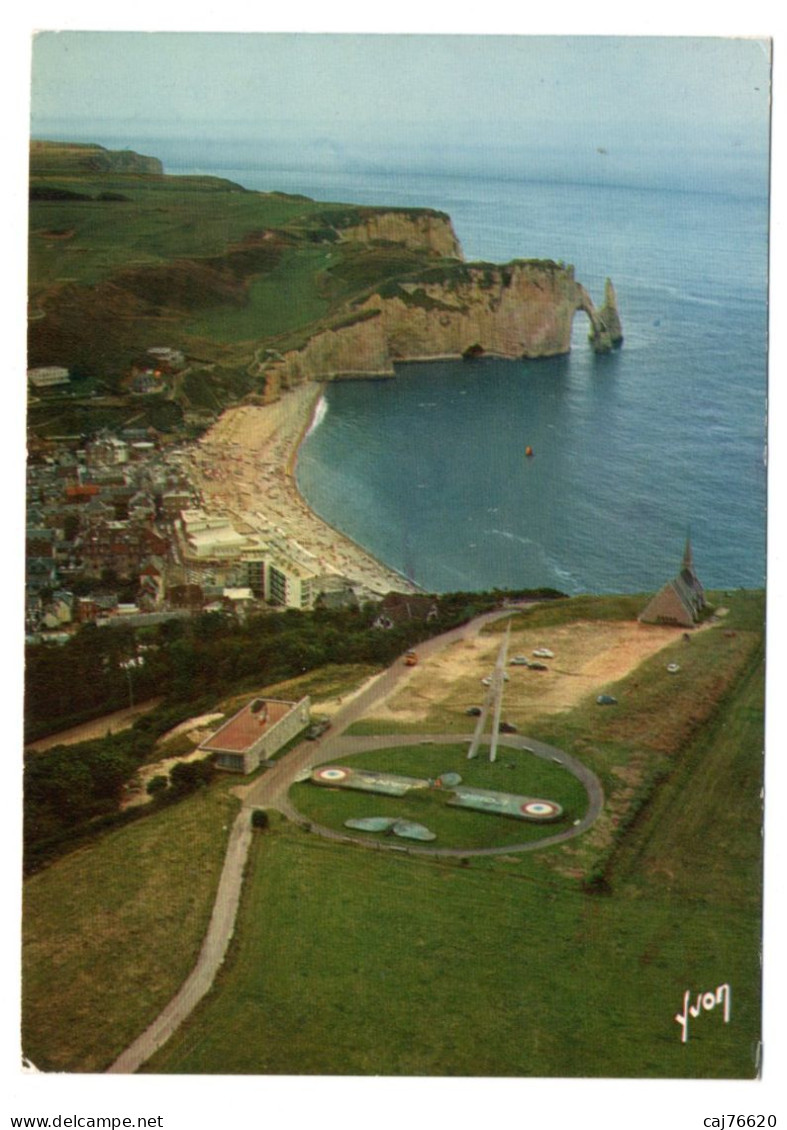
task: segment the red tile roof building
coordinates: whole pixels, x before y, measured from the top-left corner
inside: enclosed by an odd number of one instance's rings
[[[297,702],[258,698],[252,700],[201,744],[199,748],[207,753],[214,753],[216,767],[247,774],[258,768],[261,762],[271,759],[281,748],[309,724],[310,698],[306,696]]]

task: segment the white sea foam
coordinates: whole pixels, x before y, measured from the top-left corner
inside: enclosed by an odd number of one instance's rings
[[[328,410],[328,405],[325,396],[321,395],[317,403],[310,423],[306,433],[306,437],[312,435],[317,429],[326,417]]]
[[[515,542],[540,548],[532,539],[518,535],[510,531],[495,529],[494,528],[484,532],[502,537]]]

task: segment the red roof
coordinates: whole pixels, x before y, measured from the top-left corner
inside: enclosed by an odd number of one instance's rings
[[[254,700],[228,721],[203,744],[202,748],[242,753],[254,744],[264,733],[269,728],[284,717],[294,707],[294,703],[271,700],[262,700],[268,708],[252,712],[251,708],[253,703],[261,700]]]
[[[78,484],[66,486],[65,493],[67,498],[92,497],[98,494],[100,490],[99,486],[95,484]]]

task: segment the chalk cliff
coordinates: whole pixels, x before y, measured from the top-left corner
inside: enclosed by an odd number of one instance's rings
[[[396,243],[415,250],[424,249],[441,258],[462,259],[463,255],[460,243],[454,231],[450,217],[444,213],[427,209],[384,209],[355,208],[355,214],[361,213],[361,220],[340,230],[341,239],[357,242],[373,243],[377,242]]]
[[[286,386],[303,380],[359,376],[393,375],[395,361],[488,356],[516,359],[553,356],[569,352],[574,315],[581,310],[589,320],[591,346],[598,352],[608,351],[623,340],[613,287],[608,281],[604,304],[598,311],[584,287],[575,280],[573,268],[546,260],[520,260],[500,267],[486,264],[443,264],[422,272],[420,278],[388,282],[357,305],[343,325],[316,333],[304,347],[270,359],[264,368],[277,385]]]

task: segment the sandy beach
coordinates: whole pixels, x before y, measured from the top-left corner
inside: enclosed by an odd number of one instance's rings
[[[323,386],[310,381],[283,393],[278,401],[265,406],[247,405],[228,409],[189,452],[187,472],[201,494],[205,511],[230,515],[238,532],[253,532],[273,526],[316,557],[326,573],[339,574],[381,596],[389,591],[416,591],[414,586],[315,515],[298,492],[293,472],[299,443],[307,431]]]

